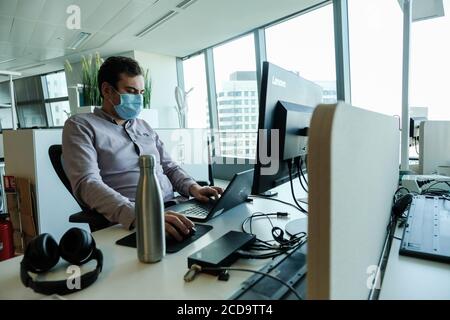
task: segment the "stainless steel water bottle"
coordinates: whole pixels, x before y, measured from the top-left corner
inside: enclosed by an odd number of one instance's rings
[[[165,256],[165,232],[164,209],[162,194],[155,172],[155,157],[152,155],[144,155],[139,157],[140,175],[135,202],[136,224],[136,228],[137,250],[138,258],[141,262],[152,263],[160,261]]]

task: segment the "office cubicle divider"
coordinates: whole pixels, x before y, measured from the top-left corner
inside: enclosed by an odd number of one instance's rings
[[[371,291],[374,278],[379,275],[378,268],[386,237],[386,231],[390,216],[393,196],[398,184],[399,170],[399,126],[396,118],[353,107],[342,103],[330,105],[319,105],[314,112],[311,123],[308,158],[309,193],[308,238],[308,299],[367,299]]]

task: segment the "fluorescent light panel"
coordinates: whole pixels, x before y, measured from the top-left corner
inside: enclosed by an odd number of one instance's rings
[[[88,40],[92,34],[90,33],[84,32],[80,32],[74,40],[69,46],[68,48],[74,50],[78,49],[78,48]]]
[[[151,24],[146,27],[134,36],[138,37],[141,37],[153,30],[170,19],[177,14],[179,14],[175,11],[171,10],[163,16]]]
[[[0,64],[1,64],[14,61],[17,59],[15,58],[11,58],[13,59],[9,59],[1,61],[0,60]]]
[[[24,66],[17,68],[13,69],[16,71],[21,71],[35,68],[40,67],[45,65],[45,63],[39,63],[41,64],[37,64]]]
[[[181,2],[175,7],[182,9],[185,9],[197,1],[198,0],[185,0]]]

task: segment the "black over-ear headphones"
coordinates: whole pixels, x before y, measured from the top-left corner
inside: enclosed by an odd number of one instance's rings
[[[32,288],[35,292],[48,295],[53,294],[63,295],[75,292],[83,289],[95,282],[102,269],[103,263],[103,256],[101,251],[96,248],[95,242],[90,233],[82,229],[76,228],[70,228],[62,237],[58,246],[54,238],[48,233],[42,234],[35,238],[27,245],[21,265],[20,274],[22,283],[27,287]],[[97,261],[96,269],[81,276],[79,288],[69,288],[66,280],[50,281],[34,281],[28,272],[39,274],[47,272],[58,263],[60,257],[72,264],[79,266],[93,260]]]

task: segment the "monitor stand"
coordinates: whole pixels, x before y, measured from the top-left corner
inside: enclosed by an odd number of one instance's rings
[[[290,236],[297,235],[301,232],[305,232],[307,235],[308,230],[307,217],[303,217],[305,218],[299,218],[291,221],[286,224],[285,228],[285,232],[287,232]]]
[[[259,194],[259,196],[266,197],[274,197],[278,195],[278,192],[269,190],[269,191],[264,192]]]

